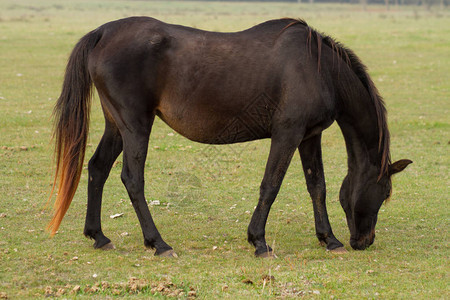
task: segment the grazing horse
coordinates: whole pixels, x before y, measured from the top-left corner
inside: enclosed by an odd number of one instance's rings
[[[265,241],[265,227],[269,212],[294,153],[299,150],[309,194],[312,198],[317,238],[329,250],[346,250],[332,232],[327,213],[325,199],[326,192],[321,151],[321,133],[336,120],[344,135],[348,156],[348,173],[343,182],[339,198],[346,215],[351,235],[350,244],[355,249],[366,249],[374,240],[378,211],[391,192],[391,176],[403,170],[411,161],[390,162],[389,135],[384,104],[364,66],[353,52],[330,38],[311,29],[304,21],[291,19],[272,20],[243,31],[234,33],[209,32],[182,26],[167,24],[149,17],[133,17],[106,23],[84,36],[75,47],[68,62],[61,94],[55,107],[56,171],[53,190],[58,186],[54,215],[48,226],[51,234],[55,234],[75,194],[81,175],[88,133],[90,104],[93,84],[97,89],[105,119],[105,132],[89,164],[88,201],[84,235],[95,240],[94,248],[112,248],[111,240],[103,234],[101,226],[102,189],[115,160],[123,150],[123,166],[121,177],[141,225],[145,246],[156,249],[155,255],[176,256],[172,248],[163,240],[154,223],[144,195],[144,168],[151,129],[156,115],[173,129],[190,140],[211,144],[228,144],[266,138],[271,138],[270,152],[260,190],[259,200],[248,227],[248,240],[255,248],[255,256],[273,256],[273,251]]]

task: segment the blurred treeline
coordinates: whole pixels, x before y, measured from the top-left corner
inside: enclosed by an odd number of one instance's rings
[[[222,1],[233,2],[287,2],[310,3],[339,3],[356,4],[360,4],[364,6],[375,4],[381,5],[385,5],[388,9],[393,6],[400,5],[407,5],[424,6],[430,8],[433,6],[448,7],[450,0],[196,0],[199,1],[213,1],[218,2]],[[191,0],[184,0],[187,1],[193,1]]]

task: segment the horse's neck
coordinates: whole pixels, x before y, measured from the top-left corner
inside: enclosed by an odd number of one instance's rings
[[[360,99],[360,102],[354,101],[350,101],[345,104],[346,109],[337,120],[345,139],[347,149],[349,174],[353,174],[356,176],[360,176],[369,172],[369,170],[378,172],[380,168],[379,139],[379,132],[377,122],[376,112],[370,99]]]

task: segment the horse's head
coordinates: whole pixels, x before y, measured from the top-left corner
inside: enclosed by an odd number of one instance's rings
[[[404,159],[389,165],[388,172],[379,179],[376,168],[370,169],[363,174],[358,174],[354,176],[348,176],[344,179],[339,196],[340,202],[346,214],[348,226],[351,234],[350,243],[353,249],[359,250],[363,250],[373,244],[375,237],[375,226],[377,222],[378,212],[383,202],[390,197],[392,189],[391,180],[391,176],[405,169],[412,161]]]

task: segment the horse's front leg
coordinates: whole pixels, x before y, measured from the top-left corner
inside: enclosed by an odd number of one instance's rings
[[[265,171],[264,177],[261,184],[259,201],[251,219],[248,229],[248,241],[255,246],[255,255],[259,257],[270,257],[274,256],[273,251],[267,244],[265,238],[265,227],[269,212],[281,186],[283,179],[293,155],[301,140],[302,136],[285,134],[281,136],[272,137],[270,152]]]
[[[331,250],[335,252],[341,252],[346,251],[341,242],[337,240],[332,231],[329,221],[326,206],[326,189],[322,159],[321,144],[321,133],[302,142],[299,147],[300,154],[308,191],[311,197],[313,205],[315,221],[316,234],[321,244],[326,245],[327,250]]]

